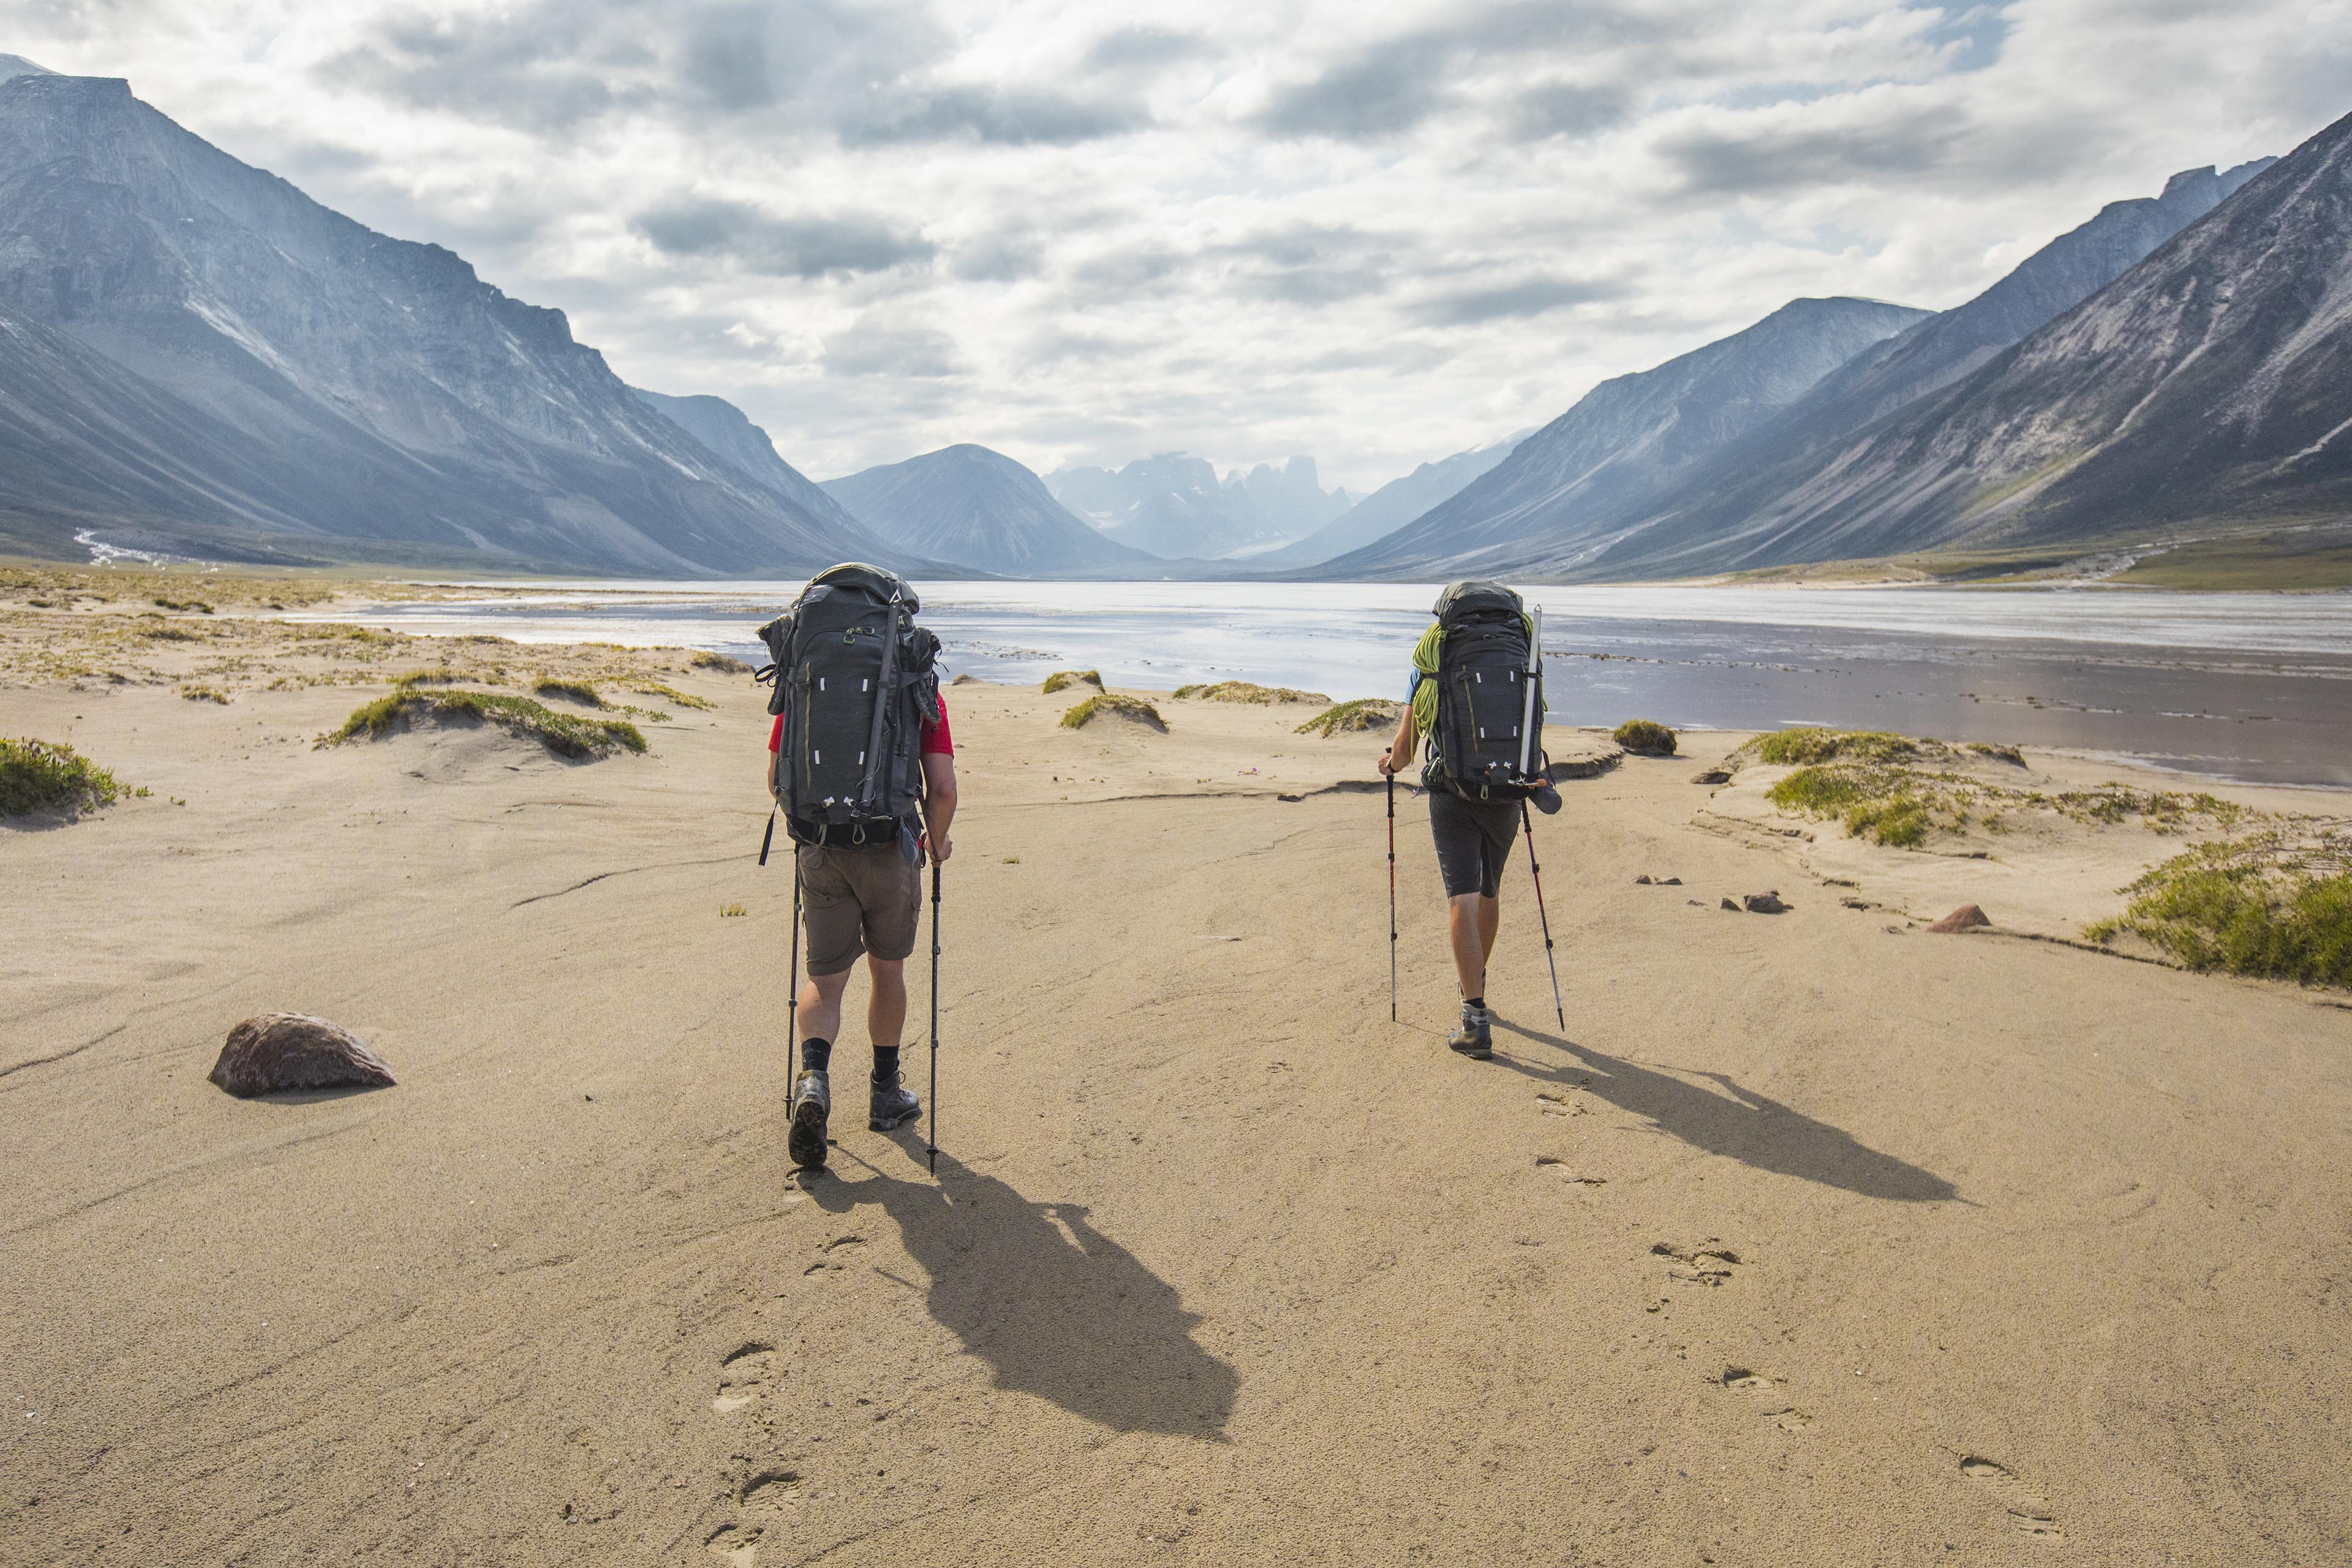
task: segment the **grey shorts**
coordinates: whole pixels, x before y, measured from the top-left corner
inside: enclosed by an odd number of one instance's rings
[[[918,934],[921,879],[920,862],[910,863],[894,844],[875,848],[800,845],[795,847],[808,947],[807,973],[814,978],[848,971],[862,952],[885,961],[903,961],[913,952]]]
[[[1499,881],[1522,819],[1518,802],[1467,801],[1441,787],[1430,790],[1430,821],[1445,892],[1449,899],[1476,892],[1491,899],[1498,893]]]

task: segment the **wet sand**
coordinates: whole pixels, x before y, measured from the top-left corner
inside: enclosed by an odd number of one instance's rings
[[[966,797],[945,882],[939,1174],[926,1173],[919,1126],[884,1135],[839,1116],[830,1174],[796,1178],[783,1154],[786,874],[757,867],[762,717],[750,682],[669,661],[660,679],[719,706],[646,725],[652,754],[572,765],[492,731],[436,729],[320,751],[311,744],[414,652],[358,661],[253,648],[225,708],[158,686],[47,678],[0,689],[0,733],[66,738],[152,794],[69,826],[0,827],[12,931],[0,980],[0,1539],[21,1563],[2317,1563],[2352,1557],[2352,1430],[2334,1375],[2352,1344],[2352,1012],[2328,994],[2185,973],[2037,941],[1923,931],[1963,895],[1996,917],[2033,873],[1853,846],[1688,779],[1715,751],[1579,779],[1538,833],[1567,1018],[1555,1021],[1521,847],[1489,992],[1503,1019],[1492,1063],[1445,1051],[1454,996],[1423,804],[1399,792],[1400,1022],[1389,1021],[1383,797],[1361,787],[1377,739],[1293,736],[1301,710],[1162,702],[1170,731],[1055,727],[1066,700],[971,684],[951,692]],[[231,1023],[280,1006],[344,1022],[391,1061],[397,1089],[236,1102],[203,1079]],[[2115,905],[2104,862],[2033,917],[2058,923]],[[1793,907],[1774,917],[1727,913],[1717,900],[1774,887]],[[612,675],[617,652],[530,649],[528,658]],[[2109,851],[2149,861],[2179,847],[2145,834]],[[835,1060],[851,1084],[866,1042],[853,1022]],[[267,686],[308,669],[360,684]]]

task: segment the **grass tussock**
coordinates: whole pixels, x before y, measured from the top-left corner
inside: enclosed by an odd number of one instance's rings
[[[1675,731],[1664,725],[1650,720],[1635,719],[1622,723],[1613,731],[1612,738],[1621,749],[1631,754],[1664,757],[1675,755],[1678,741]]]
[[[1331,706],[1322,713],[1296,727],[1294,733],[1318,735],[1327,739],[1344,734],[1391,730],[1399,722],[1404,710],[1402,703],[1384,699],[1370,698],[1352,700]]]
[[[1081,729],[1097,717],[1108,715],[1132,720],[1164,733],[1168,726],[1156,709],[1147,700],[1120,694],[1097,694],[1076,704],[1066,711],[1060,721],[1063,728]]]
[[[394,684],[397,688],[404,689],[426,686],[458,684],[467,679],[446,665],[415,669],[396,678]]]
[[[1286,703],[1311,703],[1328,704],[1330,700],[1326,694],[1288,688],[1275,688],[1246,681],[1230,680],[1217,683],[1195,684],[1180,687],[1173,694],[1174,699],[1261,705]]]
[[[196,701],[208,701],[226,706],[232,700],[228,694],[212,686],[191,683],[180,686],[179,694],[185,700]]]
[[[1894,763],[1949,754],[1940,742],[1924,742],[1897,734],[1868,731],[1838,731],[1818,727],[1799,727],[1758,737],[1748,745],[1763,763],[1778,766],[1800,766],[1840,761],[1861,763]]]
[[[1053,695],[1079,684],[1090,685],[1101,691],[1104,683],[1098,670],[1061,670],[1050,674],[1042,685],[1043,694]]]
[[[110,773],[67,746],[31,739],[0,739],[0,816],[13,816],[38,811],[59,810],[73,813],[106,806],[129,793]]]
[[[382,737],[419,716],[452,716],[497,725],[515,734],[537,740],[556,754],[574,758],[596,757],[616,750],[642,753],[648,749],[641,732],[628,721],[585,719],[557,712],[528,698],[469,690],[426,690],[407,687],[357,709],[339,729],[323,738],[322,744],[334,744],[352,739]]]
[[[554,697],[579,702],[590,707],[601,709],[611,706],[593,686],[584,681],[564,679],[551,678],[540,679],[534,687],[535,695],[545,697]]]
[[[2160,864],[2123,890],[2132,898],[2123,914],[2088,928],[2089,939],[2104,943],[2126,931],[2139,935],[2189,969],[2294,981],[2305,984],[2352,988],[2352,835],[2323,832],[2315,837],[2275,830],[2243,840],[2206,845]]]
[[[181,600],[158,596],[152,601],[156,605],[167,610],[211,615],[215,613],[214,606],[203,601],[192,599]]]
[[[707,700],[660,682],[641,682],[631,687],[637,694],[672,702],[682,707],[697,710],[712,710],[716,705]]]
[[[693,668],[709,669],[728,674],[751,674],[753,668],[740,659],[709,650],[695,650],[688,660]]]

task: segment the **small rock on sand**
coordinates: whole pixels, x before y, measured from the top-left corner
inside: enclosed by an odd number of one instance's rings
[[[1744,901],[1746,910],[1749,912],[1770,914],[1784,912],[1787,907],[1780,898],[1776,890],[1769,890],[1759,894],[1747,895]]]
[[[1928,931],[1941,933],[1958,933],[1982,927],[1989,927],[1991,923],[1977,904],[1967,904],[1927,927]]]
[[[388,1088],[395,1083],[387,1065],[357,1037],[331,1022],[306,1015],[275,1012],[252,1016],[232,1028],[209,1079],[235,1097],[248,1098],[285,1090],[351,1086]]]
[[[1720,900],[1720,908],[1735,912],[1741,912],[1741,905],[1736,900],[1727,896]]]
[[[1720,767],[1711,767],[1701,770],[1693,775],[1691,780],[1693,784],[1706,785],[1718,785],[1729,783],[1731,776],[1728,771]]]

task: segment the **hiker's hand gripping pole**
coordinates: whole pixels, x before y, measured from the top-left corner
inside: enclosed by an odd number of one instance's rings
[[[1528,860],[1533,879],[1555,1002],[1556,1015],[1563,1034],[1565,1029],[1564,1015],[1558,981],[1554,945],[1543,903],[1539,871],[1532,833],[1531,815],[1525,799],[1521,801],[1523,823],[1528,846]]]
[[[939,1026],[939,984],[940,949],[939,928],[940,902],[941,868],[935,857],[931,862],[931,949],[930,1000],[929,1134],[927,1153],[929,1171],[936,1174],[937,1141]]]
[[[1397,1021],[1397,940],[1395,881],[1394,795],[1395,782],[1393,773],[1386,775],[1387,797],[1390,925],[1389,929],[1391,1006],[1391,1022]]]

